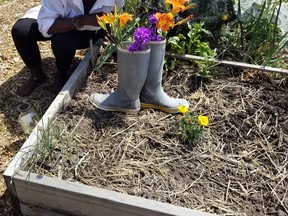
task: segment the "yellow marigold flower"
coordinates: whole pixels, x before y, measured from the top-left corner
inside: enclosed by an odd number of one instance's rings
[[[158,20],[158,23],[156,25],[157,29],[161,30],[162,32],[166,32],[170,29],[168,28],[173,28],[174,26],[174,15],[173,17],[172,13],[159,13],[159,12],[155,14],[155,16]]]
[[[178,106],[178,112],[183,113],[181,114],[186,114],[188,112],[188,108],[186,106],[182,105]]]
[[[199,115],[198,118],[198,124],[202,126],[208,126],[209,122],[209,120],[207,116],[205,116]]]
[[[132,15],[128,13],[121,13],[123,14],[119,15],[120,24],[120,28],[121,28],[126,25],[126,23],[130,20],[132,20]]]
[[[225,21],[229,20],[228,19],[228,17],[229,16],[226,15],[222,16],[222,20]]]
[[[195,4],[190,4],[186,6],[185,7],[185,3],[189,3],[191,1],[189,0],[165,0],[165,3],[166,5],[171,4],[172,6],[172,11],[170,11],[174,14],[179,13],[181,10],[182,12],[188,9],[193,7],[194,5]]]

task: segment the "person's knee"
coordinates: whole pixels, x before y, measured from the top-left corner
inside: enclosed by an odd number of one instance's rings
[[[12,27],[11,30],[11,34],[13,38],[25,37],[26,33],[22,30],[25,30],[23,29],[23,25],[21,21],[22,20],[18,20]]]
[[[31,41],[31,38],[35,38],[35,34],[36,34],[38,30],[37,21],[33,19],[20,19],[16,21],[12,27],[11,32],[13,38],[16,39],[23,41]]]

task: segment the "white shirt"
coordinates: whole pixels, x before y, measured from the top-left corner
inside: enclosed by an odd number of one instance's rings
[[[44,37],[49,37],[53,36],[47,32],[57,18],[71,18],[80,15],[84,15],[84,8],[82,0],[42,0],[42,5],[37,6],[29,10],[22,18],[32,18],[37,19],[40,33],[41,32]],[[95,13],[103,12],[108,13],[114,10],[115,3],[118,9],[124,5],[124,0],[97,0],[89,12],[90,14]],[[90,26],[85,26],[80,30],[91,30],[96,31],[100,29],[100,27]]]

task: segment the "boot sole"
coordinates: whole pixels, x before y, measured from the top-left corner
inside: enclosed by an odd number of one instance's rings
[[[178,112],[178,108],[174,109],[176,108],[169,108],[165,107],[152,104],[145,103],[141,103],[141,108],[144,109],[155,109],[168,113],[176,113]]]
[[[96,107],[100,109],[105,111],[109,111],[124,112],[124,113],[133,115],[137,114],[140,110],[140,108],[138,109],[127,109],[116,107],[104,107],[96,103],[94,103],[89,97],[89,101]]]

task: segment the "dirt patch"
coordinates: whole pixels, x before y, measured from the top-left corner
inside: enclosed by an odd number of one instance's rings
[[[196,69],[193,65],[183,61],[182,66],[175,71],[164,73],[164,89],[170,96],[186,98],[190,103],[191,113],[207,115],[211,124],[205,129],[204,140],[193,145],[179,142],[176,125],[177,119],[182,117],[178,114],[168,114],[152,110],[142,110],[134,116],[113,112],[106,112],[93,108],[88,99],[90,94],[94,92],[106,93],[117,87],[117,76],[115,63],[107,64],[99,71],[93,71],[89,77],[86,84],[63,113],[58,115],[50,130],[50,144],[49,149],[52,153],[34,161],[33,171],[47,175],[128,194],[222,215],[288,215],[287,179],[288,123],[288,90],[286,81],[280,77],[276,78],[264,73],[246,70],[242,72],[229,68],[219,67],[212,80],[196,77],[193,73]],[[40,156],[35,154],[34,159]],[[44,149],[39,147],[39,152]]]

